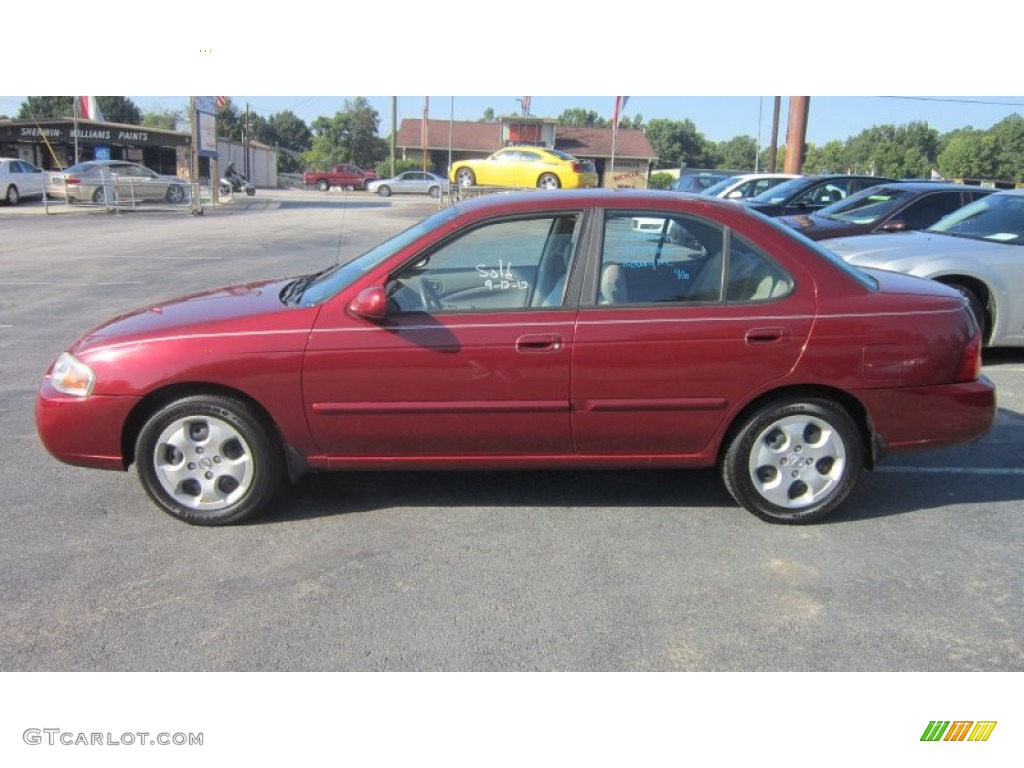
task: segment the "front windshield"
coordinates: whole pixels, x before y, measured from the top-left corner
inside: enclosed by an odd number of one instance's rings
[[[407,247],[417,240],[454,219],[458,214],[457,207],[451,207],[438,212],[378,245],[360,256],[344,264],[337,265],[319,274],[305,289],[295,302],[304,306],[310,306],[323,302],[396,253]]]
[[[777,204],[784,202],[793,197],[803,190],[810,182],[805,178],[798,178],[784,182],[748,199],[753,202]]]
[[[703,194],[710,196],[717,196],[722,192],[733,184],[741,180],[740,176],[733,176],[725,179],[703,190]]]
[[[855,194],[845,199],[821,209],[816,215],[848,223],[859,224],[873,224],[896,209],[914,196],[914,192],[885,187],[874,187]]]
[[[1018,245],[1024,244],[1024,195],[996,193],[978,200],[948,215],[925,231],[980,240],[987,240]]]

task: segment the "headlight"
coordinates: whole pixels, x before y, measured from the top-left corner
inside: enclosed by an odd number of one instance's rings
[[[87,397],[91,394],[95,381],[95,374],[92,369],[65,351],[59,356],[54,365],[51,374],[51,383],[56,390],[65,394],[81,397]]]

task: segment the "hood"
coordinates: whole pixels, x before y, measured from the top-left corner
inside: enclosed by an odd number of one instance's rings
[[[778,221],[790,227],[811,239],[820,240],[827,238],[861,233],[873,226],[840,221],[813,214],[802,214],[778,217]]]
[[[874,234],[823,240],[819,244],[831,250],[851,264],[888,269],[898,268],[900,264],[925,257],[931,260],[947,257],[969,256],[973,258],[978,254],[990,253],[993,249],[1000,250],[1010,247],[1021,247],[994,242],[921,231],[913,232]]]
[[[286,306],[280,299],[280,292],[292,279],[279,279],[220,288],[173,299],[127,312],[91,330],[82,336],[72,349],[77,350],[116,343],[126,343],[191,332],[214,333],[251,332],[294,329],[311,326],[316,313],[307,308]]]

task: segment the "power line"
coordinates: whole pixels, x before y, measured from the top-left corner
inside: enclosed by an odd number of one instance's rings
[[[894,96],[880,96],[876,98],[899,100],[908,100],[934,102],[986,105],[993,106],[1009,106],[1024,107],[1024,102],[1008,102],[992,101],[973,99],[967,99],[932,97]]]

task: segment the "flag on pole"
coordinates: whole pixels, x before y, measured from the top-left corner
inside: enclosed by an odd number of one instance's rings
[[[83,117],[90,120],[103,121],[104,117],[94,96],[79,96],[79,114]]]
[[[221,110],[225,107],[227,103],[228,97],[224,96],[216,96],[215,99],[215,106],[217,110]]]
[[[630,97],[626,96],[618,96],[616,98],[612,122],[613,129],[617,131],[618,129],[620,118]]]

